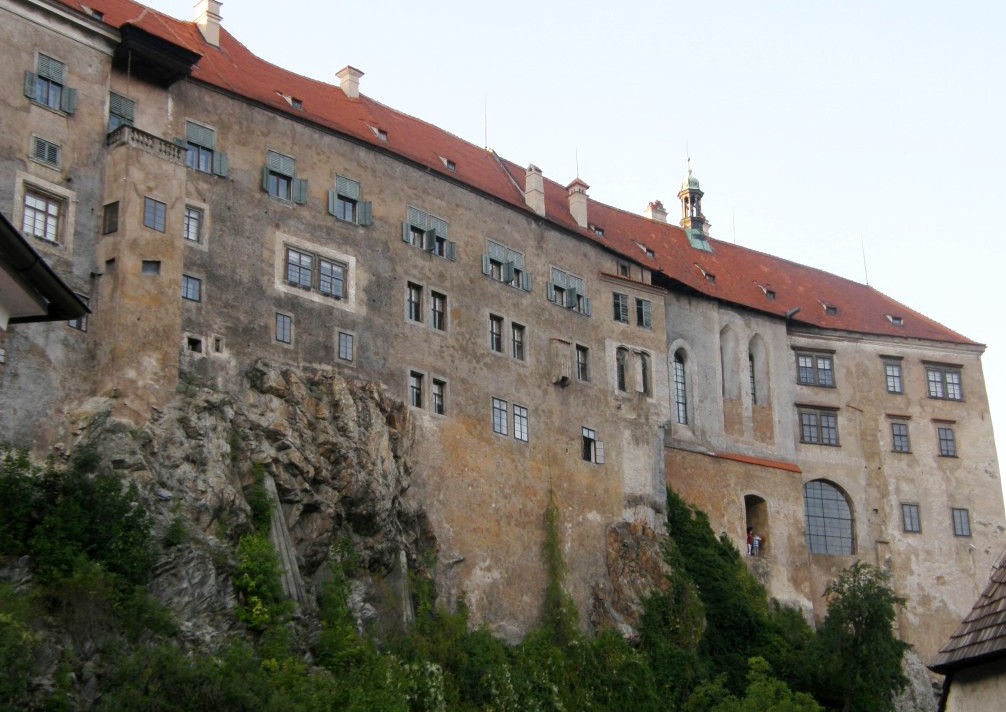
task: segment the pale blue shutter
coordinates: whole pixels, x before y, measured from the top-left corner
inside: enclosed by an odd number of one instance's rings
[[[215,131],[211,129],[187,120],[186,125],[186,139],[190,142],[211,150],[215,150]]]
[[[502,276],[502,281],[509,284],[514,281],[515,275],[515,266],[512,261],[508,261],[503,265]]]
[[[24,95],[28,98],[34,101],[35,100],[36,78],[36,74],[26,70],[24,80]]]
[[[213,156],[213,173],[218,176],[222,177],[226,177],[229,172],[227,154],[222,152],[215,152]]]
[[[358,224],[362,226],[371,226],[373,221],[372,214],[372,203],[368,201],[359,202],[358,209]]]
[[[427,251],[433,251],[436,246],[436,233],[434,229],[429,229],[424,232],[423,237],[422,248]]]
[[[127,98],[114,92],[110,92],[109,103],[109,114],[119,117],[123,123],[133,124],[135,117],[135,101]]]
[[[482,255],[482,273],[485,275],[491,275],[491,264],[489,255]]]
[[[582,299],[582,312],[584,315],[591,316],[591,308],[590,299],[584,296]]]
[[[262,177],[262,189],[267,192],[269,191],[269,183],[270,169],[268,165],[264,165],[262,168],[261,179]]]
[[[412,229],[411,223],[407,221],[402,223],[402,238],[403,242],[410,244],[412,243]]]
[[[360,184],[357,182],[342,176],[337,176],[336,181],[336,190],[337,194],[356,201],[360,200]]]
[[[529,273],[525,271],[521,273],[521,282],[520,287],[525,291],[531,292],[531,284],[530,277]]]
[[[307,202],[308,190],[308,181],[305,179],[294,179],[292,185],[293,202],[297,204],[304,204]]]
[[[547,294],[548,301],[552,302],[556,302],[555,286],[553,282],[548,282],[546,290]]]
[[[446,258],[451,261],[456,261],[457,246],[455,242],[448,241],[446,245]]]
[[[291,157],[272,151],[268,151],[267,158],[267,167],[271,170],[286,176],[293,178],[295,174],[295,160]]]
[[[433,230],[436,236],[444,239],[448,238],[448,223],[441,219],[433,216],[429,216],[428,221],[429,228]]]
[[[427,228],[427,217],[426,213],[409,205],[407,217],[409,224],[424,230]]]
[[[60,99],[60,110],[67,114],[74,114],[76,109],[77,101],[77,93],[76,89],[64,87]]]
[[[335,216],[336,212],[337,194],[335,190],[328,190],[328,210],[329,214]]]
[[[44,55],[40,54],[38,57],[38,64],[37,69],[39,76],[50,80],[60,84],[64,84],[64,67],[63,63]]]
[[[575,309],[577,305],[577,297],[580,295],[576,287],[569,287],[566,292],[565,298],[566,300],[566,306],[570,307]]]

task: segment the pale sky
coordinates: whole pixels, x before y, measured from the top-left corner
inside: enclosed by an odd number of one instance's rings
[[[362,69],[361,93],[483,146],[521,165],[533,163],[563,185],[578,175],[591,185],[590,197],[636,213],[660,198],[675,219],[687,153],[704,192],[703,207],[715,237],[832,272],[874,287],[987,347],[983,364],[996,432],[1006,434],[1006,326],[997,313],[1006,306],[1002,206],[1006,190],[1006,41],[1006,2],[963,0],[952,4],[919,0],[785,2],[641,0],[567,2],[515,0],[505,2],[370,0],[366,2],[231,0],[222,6],[223,26],[259,56],[293,71],[338,85],[335,73],[347,64]],[[184,20],[196,17],[189,0],[150,0],[157,9]]]

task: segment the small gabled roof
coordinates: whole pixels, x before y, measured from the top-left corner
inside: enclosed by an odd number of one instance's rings
[[[740,246],[709,239],[697,250],[683,229],[588,199],[588,227],[580,227],[571,216],[567,187],[545,179],[545,220],[651,269],[658,284],[678,285],[718,300],[784,318],[805,326],[859,333],[981,346],[866,285]],[[177,20],[131,0],[88,0],[87,5],[73,0],[58,1],[90,17],[90,9],[102,12],[104,23],[117,28],[133,26],[174,44],[198,57],[190,77],[303,121],[312,123],[418,164],[428,170],[533,215],[524,198],[525,169],[433,125],[393,109],[362,94],[351,98],[338,87],[290,72],[257,57],[222,27],[219,48],[207,44],[195,23]],[[603,236],[589,227],[595,225],[603,229]]]
[[[955,670],[1006,657],[1006,549],[994,564],[988,584],[968,615],[939,652],[936,658],[928,667],[936,673],[947,674]]]

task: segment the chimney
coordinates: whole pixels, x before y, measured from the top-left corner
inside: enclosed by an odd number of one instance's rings
[[[657,200],[649,203],[644,212],[644,216],[651,220],[658,222],[665,223],[667,222],[667,212],[661,201]]]
[[[196,11],[196,23],[206,42],[215,47],[220,47],[220,25],[222,18],[220,12],[222,4],[219,0],[198,0],[194,7]]]
[[[359,97],[359,89],[360,79],[365,73],[351,66],[348,65],[335,74],[340,79],[340,88],[348,98],[355,99]]]
[[[531,163],[526,170],[526,186],[524,195],[527,206],[531,208],[537,214],[544,217],[546,213],[545,206],[544,186],[543,175],[541,169]]]
[[[578,225],[583,228],[588,227],[587,214],[587,196],[586,192],[590,186],[577,177],[567,188],[569,199],[570,213]]]

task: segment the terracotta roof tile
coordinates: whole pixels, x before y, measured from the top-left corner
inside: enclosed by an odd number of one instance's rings
[[[603,228],[603,237],[577,225],[570,214],[566,186],[545,179],[546,220],[662,274],[669,285],[680,285],[735,305],[783,317],[792,309],[800,308],[792,320],[810,326],[870,334],[968,344],[976,343],[865,285],[743,247],[710,239],[712,253],[694,249],[682,229],[588,199],[588,221]],[[174,19],[130,0],[89,0],[87,7],[104,12],[104,22],[116,28],[130,24],[201,55],[192,73],[193,79],[233,93],[397,155],[531,214],[524,201],[525,170],[517,165],[430,124],[393,109],[363,95],[351,100],[336,86],[298,75],[259,59],[222,27],[219,49],[206,44],[195,23]],[[301,109],[294,109],[277,91],[302,101]],[[86,13],[83,3],[60,0],[66,6]],[[758,284],[774,290],[776,300],[769,300]],[[694,265],[717,277],[711,284]],[[824,303],[838,308],[834,315],[826,313]],[[903,324],[895,325],[886,315],[901,317]],[[452,160],[455,169],[448,169],[441,157]],[[386,141],[376,135],[373,129],[386,131]]]

